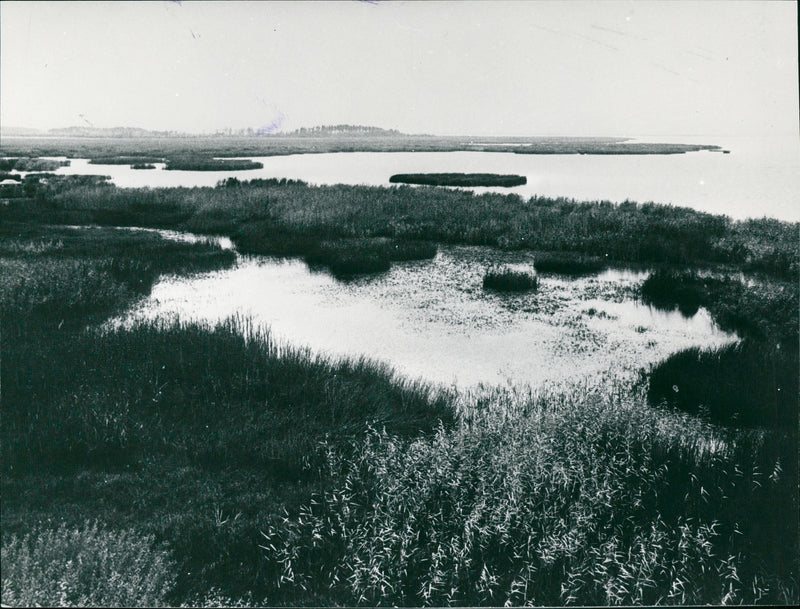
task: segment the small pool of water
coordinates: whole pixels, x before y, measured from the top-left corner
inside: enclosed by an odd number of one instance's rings
[[[493,264],[533,264],[528,253],[494,251],[488,248],[443,246],[434,260],[396,263],[389,272],[342,282],[323,272],[311,271],[302,260],[243,255],[234,268],[187,277],[166,277],[159,281],[145,301],[112,324],[127,324],[136,320],[166,317],[212,322],[237,314],[251,317],[254,323],[270,328],[276,340],[331,356],[367,357],[389,363],[403,376],[465,389],[480,384],[538,385],[547,382],[634,371],[660,361],[676,351],[692,346],[719,346],[735,341],[737,337],[719,330],[703,308],[689,320],[677,312],[661,312],[637,302],[636,294],[647,273],[611,270],[591,277],[574,278],[542,274],[537,292],[510,295],[488,292],[482,289],[483,272]]]

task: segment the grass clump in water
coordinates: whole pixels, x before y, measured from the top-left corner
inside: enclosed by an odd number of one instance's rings
[[[390,183],[399,183],[440,186],[473,187],[491,187],[495,186],[506,187],[512,187],[527,184],[526,176],[477,173],[421,173],[419,174],[395,174],[389,178]]]
[[[533,273],[529,271],[515,269],[508,266],[502,266],[487,270],[483,279],[483,288],[488,290],[514,292],[522,292],[538,289],[538,277]]]
[[[262,169],[264,165],[260,162],[254,161],[247,159],[222,159],[190,157],[188,158],[174,158],[168,159],[165,169],[170,170],[197,171],[232,171]]]

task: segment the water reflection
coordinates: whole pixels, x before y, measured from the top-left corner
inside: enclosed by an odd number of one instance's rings
[[[301,260],[242,256],[235,268],[185,278],[169,277],[158,282],[146,302],[115,323],[126,323],[136,319],[178,315],[183,319],[213,321],[241,313],[268,327],[279,340],[334,356],[366,356],[391,363],[402,375],[465,388],[478,384],[533,384],[631,370],[653,363],[684,347],[722,345],[736,338],[717,329],[704,309],[689,320],[677,312],[658,311],[637,302],[635,297],[646,273],[609,270],[593,277],[571,278],[542,275],[536,292],[508,295],[487,292],[482,289],[483,271],[490,265],[526,263],[528,254],[500,252],[487,248],[443,247],[434,260],[397,263],[387,273],[341,282],[324,273],[311,272]]]

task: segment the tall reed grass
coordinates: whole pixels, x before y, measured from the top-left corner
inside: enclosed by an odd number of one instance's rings
[[[797,598],[796,436],[732,435],[683,417],[654,412],[640,406],[639,399],[616,400],[610,394],[585,396],[576,391],[572,396],[518,405],[516,414],[492,407],[449,432],[442,430],[430,437],[407,441],[374,430],[345,457],[330,448],[328,459],[333,485],[290,519],[274,518],[261,543],[276,590],[271,601],[409,606],[687,604],[790,602]]]
[[[115,607],[144,607],[163,606],[175,580],[172,561],[164,548],[156,544],[152,535],[144,535],[134,530],[114,530],[94,522],[85,522],[75,528],[65,525],[37,526],[23,535],[2,535],[2,597],[4,606]]]

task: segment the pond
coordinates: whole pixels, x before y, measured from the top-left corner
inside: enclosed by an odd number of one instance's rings
[[[541,276],[538,291],[507,296],[482,290],[483,271],[493,264],[532,264],[527,253],[496,251],[488,248],[443,246],[433,260],[397,263],[387,273],[340,281],[323,272],[313,271],[301,260],[242,255],[234,268],[186,277],[164,277],[144,302],[111,324],[126,324],[156,317],[213,322],[236,314],[250,317],[256,325],[270,328],[273,338],[286,345],[306,347],[332,357],[366,357],[390,364],[401,376],[464,389],[480,384],[539,385],[543,383],[630,373],[662,360],[673,352],[692,346],[719,346],[735,341],[736,337],[718,329],[703,308],[689,320],[676,312],[661,312],[637,302],[636,294],[647,273],[613,269],[591,277]]]
[[[516,174],[526,176],[528,184],[512,188],[473,188],[477,192],[493,191],[516,194],[526,199],[535,195],[592,200],[652,202],[678,205],[717,214],[725,214],[737,219],[768,216],[791,221],[800,221],[800,208],[797,204],[800,187],[800,142],[793,138],[654,138],[639,138],[648,141],[716,144],[730,150],[730,154],[706,151],[671,155],[533,155],[495,152],[363,152],[307,154],[265,157],[248,157],[263,163],[263,169],[244,171],[166,171],[161,163],[151,170],[134,170],[126,165],[90,165],[86,159],[73,159],[70,167],[59,168],[58,174],[107,174],[120,187],[214,186],[221,178],[234,177],[243,180],[259,178],[282,178],[299,179],[314,184],[358,184],[389,186],[389,177],[396,173],[443,173],[448,172]]]

